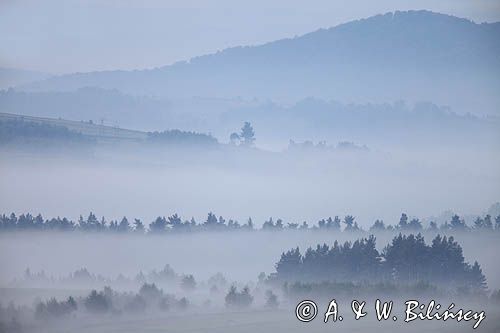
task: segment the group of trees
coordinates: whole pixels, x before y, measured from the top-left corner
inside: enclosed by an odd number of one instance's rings
[[[25,141],[32,141],[40,139],[51,140],[59,140],[66,143],[71,142],[76,142],[80,143],[87,142],[91,142],[91,139],[77,132],[69,130],[67,127],[37,122],[13,119],[11,120],[0,120],[0,143],[17,143]]]
[[[234,285],[230,287],[229,291],[225,297],[225,303],[227,307],[231,307],[242,308],[249,307],[253,301],[253,297],[250,293],[250,290],[248,286],[245,286],[239,293]]]
[[[41,302],[36,305],[35,310],[35,314],[36,318],[40,319],[44,319],[54,317],[61,317],[69,314],[77,310],[78,306],[74,298],[71,295],[67,300],[58,302],[54,297],[45,302]]]
[[[63,125],[58,125],[30,120],[25,120],[21,117],[17,119],[0,120],[0,143],[20,143],[27,142],[31,143],[41,141],[46,142],[47,140],[56,141],[62,143],[96,143],[96,137],[92,135],[87,135],[71,129]],[[211,135],[189,131],[182,131],[174,128],[173,130],[148,132],[145,144],[165,144],[180,145],[213,146],[218,145],[218,140]],[[242,134],[243,141],[249,143],[251,139],[248,135],[248,130],[245,130]],[[87,123],[93,125],[92,120]]]
[[[71,295],[67,300],[58,302],[54,297],[45,302],[42,301],[35,305],[35,317],[38,319],[48,319],[66,316],[81,308],[85,311],[91,314],[104,314],[112,312],[117,313],[123,312],[132,313],[143,313],[148,307],[165,311],[174,309],[181,310],[186,309],[189,304],[188,300],[184,297],[179,299],[171,294],[166,294],[153,283],[152,284],[144,283],[140,288],[138,293],[120,293],[115,291],[109,287],[104,287],[102,291],[93,290],[85,297],[74,298]]]
[[[180,145],[178,144],[189,145],[199,145],[197,146],[206,145],[210,145],[214,146],[218,144],[217,139],[210,135],[206,134],[187,131],[182,131],[177,129],[159,132],[148,132],[148,142],[162,144],[173,144]]]
[[[234,145],[237,145],[245,147],[251,147],[254,145],[255,139],[255,133],[253,128],[250,122],[245,122],[242,128],[240,133],[233,132],[230,136],[230,143]]]
[[[65,217],[45,219],[39,214],[35,216],[28,213],[17,216],[13,213],[9,215],[0,214],[0,231],[21,230],[48,230],[69,231],[74,230],[96,232],[106,231],[115,233],[160,234],[175,232],[222,231],[243,230],[247,231],[258,230],[250,217],[244,225],[232,219],[227,220],[221,216],[218,217],[210,211],[205,221],[199,223],[193,218],[184,221],[177,213],[168,217],[160,216],[150,223],[148,228],[140,219],[134,219],[132,223],[126,216],[119,221],[113,220],[108,223],[104,217],[98,219],[96,215],[91,212],[86,219],[80,216],[77,223]],[[407,215],[403,213],[397,225],[385,225],[383,221],[377,219],[368,231],[372,233],[385,231],[419,232],[424,230],[436,232],[440,231],[470,231],[474,230],[481,231],[500,231],[500,215],[493,219],[489,214],[483,217],[477,217],[473,225],[469,226],[457,215],[453,216],[450,221],[439,226],[431,221],[426,229],[418,218],[409,219]],[[311,226],[306,222],[300,223],[285,223],[281,218],[275,221],[271,218],[264,222],[260,230],[267,231],[294,230],[323,230],[351,232],[364,232],[352,215],[347,215],[341,220],[338,216],[325,218]]]
[[[316,249],[308,248],[303,255],[298,247],[282,253],[280,260],[276,264],[276,273],[270,277],[279,281],[302,281],[369,282],[392,281],[398,283],[413,283],[422,281],[434,284],[483,292],[487,289],[486,280],[478,263],[470,264],[465,262],[461,246],[451,237],[437,235],[433,240],[431,245],[425,244],[424,239],[420,234],[403,235],[399,233],[380,253],[376,248],[376,240],[374,236],[340,244],[336,240],[331,247],[327,245],[317,245]]]
[[[137,293],[121,293],[114,290],[109,287],[105,287],[100,291],[94,289],[85,297],[81,297],[75,298],[71,296],[63,301],[57,301],[54,297],[46,301],[39,301],[35,307],[35,317],[38,319],[52,319],[66,316],[80,309],[88,313],[93,314],[119,313],[123,312],[136,314],[141,313],[148,309],[156,309],[164,311],[173,310],[184,310],[190,305],[186,297],[178,298],[171,294],[167,294],[154,283],[143,283]],[[224,299],[226,307],[233,308],[247,308],[253,303],[254,299],[250,292],[250,288],[246,286],[239,291],[235,285],[231,285]],[[267,290],[265,294],[265,307],[274,308],[279,305],[278,298],[271,290]]]
[[[128,313],[129,314],[141,314],[148,310],[158,310],[162,311],[179,310],[185,310],[190,306],[189,302],[186,297],[178,298],[172,294],[167,294],[153,283],[144,283],[137,293],[123,292],[117,292],[109,287],[105,287],[99,291],[94,289],[87,296],[81,297],[76,297],[71,296],[62,301],[58,301],[54,298],[51,298],[47,301],[39,301],[35,305],[34,314],[36,319],[43,320],[57,319],[65,317],[77,311],[85,312],[89,314],[95,315]],[[225,307],[241,309],[250,307],[255,299],[250,293],[250,289],[247,285],[239,291],[235,285],[232,285],[224,296]],[[270,290],[265,291],[265,302],[264,306],[268,308],[276,308],[279,304],[277,295]]]
[[[44,271],[38,272],[33,272],[28,268],[25,270],[23,278],[15,282],[15,286],[30,287],[34,285],[47,287],[58,286],[62,286],[72,288],[84,286],[113,285],[124,287],[128,286],[153,284],[173,286],[179,286],[183,291],[189,292],[197,288],[198,283],[192,274],[179,274],[167,263],[162,270],[152,270],[145,273],[141,271],[137,273],[134,277],[127,277],[121,274],[115,278],[105,277],[101,275],[96,275],[90,272],[85,268],[81,268],[71,273],[66,276],[58,277],[47,276]],[[227,282],[222,274],[218,273],[211,277],[208,282],[211,286],[225,287]]]

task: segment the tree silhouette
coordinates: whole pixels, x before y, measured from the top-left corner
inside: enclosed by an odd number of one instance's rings
[[[374,223],[370,228],[370,232],[383,231],[385,230],[385,226],[383,221],[377,219]]]
[[[345,230],[344,228],[344,230],[349,232],[354,231],[358,231],[359,229],[359,227],[355,221],[355,219],[352,215],[348,215],[344,217]]]
[[[247,147],[249,147],[253,146],[255,139],[255,135],[254,130],[250,123],[251,122],[245,122],[241,130],[241,132],[239,136],[241,140],[241,145]]]
[[[145,232],[145,228],[144,225],[140,219],[134,219],[134,232],[142,234]]]
[[[454,214],[450,222],[450,227],[452,230],[463,231],[467,229],[467,227],[464,221],[460,219],[459,215]]]
[[[152,233],[156,234],[160,234],[166,232],[167,220],[166,221],[165,217],[160,217],[160,216],[156,218],[156,220],[149,225],[149,231]]]
[[[181,281],[181,286],[184,290],[189,291],[194,290],[196,287],[196,282],[193,275],[184,275]]]
[[[404,212],[401,216],[398,226],[400,229],[405,230],[407,229],[408,223],[408,217]]]
[[[92,290],[88,297],[85,299],[84,303],[85,307],[89,312],[98,314],[99,313],[104,313],[108,312],[111,308],[111,300],[107,298],[104,292],[97,292],[96,290]]]
[[[124,233],[129,232],[130,230],[130,225],[127,218],[125,217],[124,216],[118,226],[118,231]]]

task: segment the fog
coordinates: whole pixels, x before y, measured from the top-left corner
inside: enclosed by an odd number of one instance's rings
[[[158,216],[166,216],[176,213],[185,219],[204,220],[208,211],[244,223],[250,216],[256,225],[261,225],[268,217],[281,218],[286,222],[313,223],[328,216],[353,214],[361,226],[370,226],[375,219],[383,219],[386,223],[396,224],[402,212],[424,219],[450,210],[461,215],[481,214],[500,198],[500,176],[497,171],[500,165],[498,155],[480,151],[465,153],[449,151],[445,154],[417,152],[396,153],[375,151],[301,151],[289,150],[274,153],[255,150],[248,151],[228,147],[203,151],[181,150],[152,151],[147,153],[127,148],[119,148],[77,153],[54,154],[44,153],[34,156],[6,152],[0,166],[0,209],[4,212],[41,214],[46,217],[64,216],[75,219],[90,212],[108,219],[139,218],[148,223]]]
[[[44,218],[67,217],[75,222],[92,212],[109,223],[124,217],[141,219],[147,227],[158,216],[180,215],[182,220],[204,222],[209,211],[244,224],[250,216],[258,229],[270,218],[283,220],[283,224],[307,222],[311,228],[327,217],[353,215],[361,228],[368,231],[377,218],[396,227],[403,212],[420,219],[425,229],[431,221],[448,224],[452,212],[458,214],[472,227],[477,216],[498,215],[498,207],[491,205],[499,199],[498,158],[487,148],[474,150],[467,146],[445,149],[437,145],[428,149],[397,149],[398,145],[386,145],[386,151],[356,145],[327,147],[298,143],[278,152],[225,144],[203,148],[192,146],[149,146],[137,143],[99,141],[95,143],[70,146],[52,143],[46,146],[21,143],[3,145],[0,169],[0,210],[6,214],[42,214]],[[3,305],[11,303],[22,306],[15,315],[25,328],[34,331],[105,332],[116,329],[133,332],[168,325],[173,330],[190,328],[194,331],[203,331],[206,325],[223,330],[229,327],[240,333],[255,328],[270,330],[274,327],[288,327],[287,332],[300,329],[292,311],[299,297],[284,292],[282,286],[265,284],[258,275],[272,276],[282,253],[297,246],[303,251],[318,244],[351,241],[375,233],[379,253],[400,231],[348,233],[317,229],[285,231],[214,231],[174,232],[163,235],[78,231],[5,231],[0,234],[0,296]],[[466,262],[479,262],[491,292],[500,289],[500,273],[494,253],[500,251],[497,230],[458,232],[442,229],[423,233],[428,245],[437,234],[453,235],[462,248]],[[144,273],[145,282],[155,283],[171,302],[168,312],[156,309],[150,300],[144,313],[129,313],[131,294],[139,291],[143,282],[137,277]],[[44,322],[29,320],[31,311],[41,316],[34,306],[53,297],[62,302],[70,296],[76,298],[78,307],[74,315]],[[103,290],[107,285],[113,289],[113,310],[109,315],[88,315],[87,299],[91,290]],[[251,309],[235,312],[223,304],[229,285],[250,286],[253,301]],[[443,303],[463,302],[463,307],[485,309],[489,315],[481,330],[495,332],[494,319],[498,314],[497,307],[480,301],[462,300],[461,294],[440,296]],[[427,327],[435,331],[471,329],[465,324],[454,326],[435,322],[412,325],[408,329]],[[334,297],[347,306],[354,294],[312,295],[314,299],[326,304]],[[377,327],[372,318],[359,324],[351,318],[343,327],[354,330],[366,327],[387,328],[386,324]],[[161,272],[168,264],[179,277],[169,280],[154,279],[156,272]],[[196,281],[196,289],[190,292],[182,288],[181,278],[191,273]],[[266,307],[266,290],[272,290],[279,300],[279,307],[271,309]],[[221,272],[226,282],[214,293],[211,278]],[[360,290],[355,296],[370,301],[380,296],[376,293]],[[392,299],[402,302],[417,295],[409,291],[405,294],[394,293]],[[201,326],[185,321],[194,314],[206,324]],[[92,278],[73,278],[81,268],[87,270]],[[183,296],[190,302],[185,311],[180,304]],[[416,293],[420,300],[430,297],[423,290]],[[327,329],[315,322],[318,331]]]
[[[314,231],[308,232],[297,231],[263,232],[256,233],[237,232],[229,234],[221,233],[182,234],[162,236],[120,236],[92,234],[17,234],[1,235],[0,258],[2,265],[1,283],[6,286],[23,285],[22,278],[25,270],[29,268],[32,273],[45,272],[47,277],[62,278],[82,268],[86,268],[90,273],[114,280],[120,273],[133,280],[139,272],[161,271],[167,263],[179,274],[193,274],[198,281],[206,280],[218,273],[222,273],[228,281],[244,284],[257,282],[260,272],[268,274],[275,272],[275,265],[282,252],[298,246],[304,250],[322,243],[332,244],[336,240],[342,242],[355,240],[363,236]],[[500,269],[494,256],[488,255],[500,249],[496,235],[487,234],[477,235],[451,233],[463,247],[466,260],[471,261],[478,260],[481,264],[491,290],[500,289]],[[376,233],[378,249],[381,250],[394,237],[395,233]],[[43,281],[28,282],[24,286],[43,288],[68,289],[63,283],[58,288],[57,283],[49,284]],[[73,289],[102,288],[107,282],[92,284],[84,283],[69,284]],[[178,285],[174,283],[161,286],[178,291]],[[428,242],[434,237],[435,233],[425,233],[424,236]],[[35,296],[31,294],[28,299],[32,302]],[[17,260],[11,260],[14,252]],[[117,281],[114,287],[121,288]],[[241,244],[252,244],[243,248]],[[57,252],[53,247],[57,243]]]
[[[106,332],[118,329],[128,332],[133,332],[160,328],[166,331],[189,329],[196,332],[205,331],[207,327],[238,332],[249,332],[253,329],[285,329],[289,331],[298,331],[303,328],[294,316],[292,309],[299,300],[284,294],[281,288],[263,285],[257,276],[261,272],[272,273],[282,251],[298,246],[302,249],[324,242],[354,240],[362,235],[356,234],[298,230],[292,231],[250,233],[246,232],[178,234],[162,236],[53,233],[41,233],[19,232],[0,235],[0,262],[2,266],[0,296],[4,305],[10,302],[27,307],[55,296],[60,302],[70,296],[85,299],[91,289],[101,290],[105,286],[111,286],[113,293],[136,292],[142,284],[137,280],[138,272],[143,272],[149,281],[151,271],[160,272],[167,263],[178,274],[193,274],[197,284],[195,291],[188,291],[181,288],[180,280],[155,280],[156,285],[170,295],[189,298],[188,310],[171,309],[167,312],[151,309],[144,313],[124,312],[105,315],[92,315],[81,311],[71,317],[32,323],[24,327],[30,331],[43,332],[47,331]],[[409,331],[425,328],[430,331],[469,331],[474,323],[421,322],[407,326],[400,323],[379,323],[370,317],[358,323],[351,316],[349,308],[352,299],[366,300],[368,312],[373,315],[371,303],[377,298],[396,301],[395,314],[400,315],[404,308],[404,300],[416,297],[411,291],[402,295],[390,293],[366,293],[359,291],[351,295],[343,293],[324,293],[313,296],[321,311],[326,311],[326,306],[334,297],[339,303],[346,322],[335,324],[346,329],[395,329]],[[490,254],[500,250],[496,234],[454,233],[455,237],[462,246],[467,261],[480,260],[489,288],[494,290],[500,287],[500,273],[496,258]],[[485,332],[495,332],[499,305],[481,302],[473,297],[467,299],[457,295],[453,297],[437,294],[428,294],[423,290],[417,294],[419,301],[423,303],[432,299],[443,304],[456,303],[458,307],[486,310],[487,316],[480,329]],[[224,296],[230,284],[251,286],[254,301],[251,309],[236,311],[224,308]],[[278,308],[266,308],[264,290],[274,289],[280,303]],[[81,279],[63,280],[83,267],[97,280]],[[379,250],[393,238],[394,232],[376,233]],[[224,280],[217,291],[213,291],[213,276],[221,272]],[[319,319],[310,324],[319,331],[331,330],[331,326],[321,324]],[[114,296],[113,306],[117,307],[120,297],[131,297],[130,296]],[[436,235],[424,233],[427,242]],[[30,268],[32,277],[27,279],[25,269]],[[196,321],[188,320],[194,316]],[[240,244],[252,244],[244,247]]]
[[[427,10],[414,10],[415,1],[342,4],[320,0],[312,6],[286,1],[239,4],[225,0],[213,2],[63,2],[56,0],[41,6],[32,1],[0,4],[0,30],[10,32],[0,37],[0,281],[0,333],[61,332],[229,332],[380,331],[435,332],[500,331],[500,271],[497,255],[500,251],[500,39],[499,6],[486,1],[420,2]],[[394,301],[395,310],[377,321],[376,300]],[[322,324],[329,303],[335,299],[340,305],[339,318]],[[356,301],[366,301],[367,318],[356,318]]]

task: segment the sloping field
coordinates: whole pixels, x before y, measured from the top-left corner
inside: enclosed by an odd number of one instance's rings
[[[62,119],[46,118],[29,116],[4,113],[0,113],[0,121],[11,120],[25,121],[46,124],[65,127],[72,131],[73,131],[96,138],[108,139],[133,140],[145,140],[147,137],[147,133],[145,132],[95,124],[90,122],[78,121],[74,121]]]

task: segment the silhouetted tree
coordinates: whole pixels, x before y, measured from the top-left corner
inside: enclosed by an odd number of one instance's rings
[[[196,287],[196,282],[193,275],[184,275],[181,281],[181,286],[184,290],[189,291],[194,290]]]
[[[130,231],[130,225],[127,218],[125,217],[123,217],[118,226],[118,230],[117,231],[124,233],[125,233]]]
[[[432,221],[429,224],[428,230],[431,231],[438,231],[438,227],[436,222]]]
[[[217,229],[218,221],[216,215],[211,212],[209,212],[209,213],[206,220],[203,224],[204,228],[208,230],[215,230]]]
[[[492,220],[490,215],[489,214],[485,216],[483,222],[483,228],[488,230],[492,230],[493,229],[493,225]]]
[[[241,130],[241,134],[239,136],[241,139],[241,145],[247,147],[253,146],[255,139],[255,134],[253,128],[249,122],[245,122]]]
[[[155,301],[159,299],[163,296],[163,291],[158,288],[155,283],[144,283],[139,290],[139,295],[145,299],[147,301]]]
[[[411,219],[407,226],[407,230],[416,231],[421,231],[422,229],[422,225],[418,218],[414,218],[412,219]]]
[[[134,219],[134,232],[142,234],[145,232],[145,228],[144,225],[140,219]]]
[[[167,220],[166,221],[165,217],[160,217],[160,216],[156,218],[156,220],[149,225],[149,229],[150,233],[158,234],[166,232]]]
[[[463,231],[467,229],[467,227],[464,221],[460,219],[459,215],[454,214],[450,222],[450,227],[452,230]]]
[[[326,227],[329,229],[337,231],[340,231],[341,227],[341,221],[339,217],[337,216],[336,215],[333,220],[331,219],[333,218],[329,217],[326,222]]]
[[[349,215],[348,215],[344,217],[344,221],[345,227],[344,231],[358,231],[359,229],[359,227],[355,221],[355,219],[353,216]]]
[[[484,220],[480,217],[479,216],[475,219],[474,224],[474,229],[480,230],[484,228]]]
[[[89,312],[98,314],[102,314],[108,312],[111,308],[111,300],[107,298],[104,292],[97,292],[96,290],[92,290],[88,297],[85,299],[84,303],[85,307]]]
[[[389,270],[393,272],[395,280],[408,282],[417,281],[425,277],[424,270],[427,268],[422,259],[429,255],[429,248],[427,247],[421,234],[415,235],[411,234],[407,236],[399,234],[400,235],[393,239],[391,244],[384,249],[385,264]]]
[[[408,223],[408,218],[406,214],[404,212],[401,216],[398,226],[400,229],[405,230],[407,229]]]
[[[77,310],[77,304],[73,297],[70,296],[66,301],[58,302],[55,298],[51,298],[48,302],[41,302],[36,305],[35,310],[35,317],[38,319],[45,319],[57,317],[61,317],[69,314]]]
[[[383,221],[377,219],[374,223],[370,228],[370,232],[383,231],[385,230],[385,226]]]
[[[249,217],[246,224],[242,227],[246,230],[252,231],[254,229],[254,225],[252,219]]]

